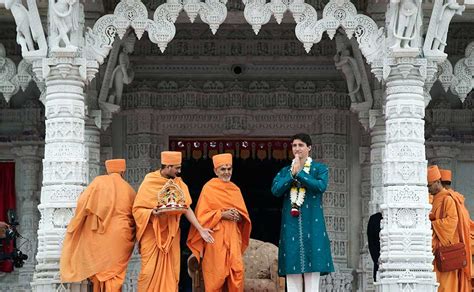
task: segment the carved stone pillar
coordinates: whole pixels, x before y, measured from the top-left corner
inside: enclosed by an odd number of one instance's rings
[[[100,111],[95,110],[86,118],[85,127],[85,135],[84,137],[85,141],[86,153],[86,157],[88,164],[88,184],[97,176],[101,174],[100,169],[100,129],[99,131],[100,123]]]
[[[370,110],[370,134],[371,138],[370,153],[370,162],[371,184],[371,199],[369,203],[369,212],[371,215],[379,211],[380,211],[380,205],[382,202],[383,191],[382,168],[382,163],[386,137],[385,126],[383,111],[381,110]]]
[[[431,224],[427,217],[432,205],[428,204],[426,173],[427,163],[425,157],[424,120],[425,108],[423,90],[426,68],[426,60],[409,57],[388,58],[384,71],[386,83],[386,103],[385,110],[386,132],[386,143],[383,158],[383,200],[381,207],[383,217],[381,234],[380,279],[376,284],[377,291],[425,291],[436,292],[437,285],[432,263],[433,257],[431,249]]]
[[[129,110],[125,110],[123,113],[126,120],[126,148],[127,170],[124,178],[137,190],[143,179],[147,173],[154,171],[160,167],[160,152],[165,149],[162,144],[162,138],[159,134],[159,126],[157,122],[158,120],[152,110],[143,110],[140,115],[137,115],[135,111]]]
[[[113,158],[112,136],[112,127],[108,127],[104,132],[104,130],[100,131],[100,173],[105,173],[106,169],[105,168],[105,161]]]
[[[349,112],[335,109],[326,109],[318,114],[314,131],[311,137],[313,141],[312,154],[313,158],[326,164],[329,169],[329,181],[327,190],[324,194],[323,201],[325,220],[327,230],[331,243],[331,251],[335,267],[335,272],[323,277],[321,281],[322,291],[349,291],[352,287],[352,269],[348,267],[350,258],[350,240],[349,221],[351,210],[349,195],[349,167],[348,163],[349,143],[349,126],[350,116]]]
[[[46,85],[46,93],[45,108],[46,122],[45,153],[43,163],[43,181],[41,193],[41,202],[38,208],[41,214],[38,233],[38,243],[37,264],[32,285],[34,291],[87,291],[87,283],[77,284],[60,284],[59,269],[59,262],[62,244],[67,225],[72,217],[78,196],[83,190],[88,178],[88,166],[85,157],[85,143],[84,139],[85,117],[84,88],[85,72],[86,64],[85,59],[75,58],[73,53],[64,51],[58,53],[51,58],[43,59],[42,66],[34,65],[35,73],[45,79]],[[37,68],[43,68],[39,73]]]
[[[39,217],[38,206],[40,199],[40,191],[39,193],[41,174],[41,159],[43,155],[41,142],[27,142],[23,143],[16,143],[12,151],[16,155],[15,164],[17,182],[16,186],[17,210],[17,217],[19,221],[18,232],[26,239],[20,239],[17,244],[22,244],[20,250],[25,253],[28,257],[22,268],[18,269],[18,285],[15,289],[30,289],[30,283],[33,278],[35,263],[35,258],[37,247],[37,234]]]
[[[369,122],[369,127],[368,131],[370,147],[361,147],[360,158],[363,175],[361,184],[362,192],[363,223],[361,233],[361,253],[359,266],[360,270],[359,287],[360,291],[375,291],[373,276],[373,262],[368,250],[367,231],[368,220],[371,215],[379,211],[382,198],[383,189],[382,172],[382,159],[385,146],[385,123],[382,109],[382,89],[378,88],[373,90],[374,102],[374,109],[368,110]],[[377,83],[374,82],[374,87],[379,87]],[[369,190],[366,191],[366,185]]]
[[[359,289],[362,291],[374,291],[372,274],[373,268],[373,264],[368,250],[367,233],[367,225],[370,214],[371,216],[370,209],[371,192],[370,151],[370,147],[363,146],[359,148],[359,157],[361,177],[361,184],[360,182],[361,193],[362,224],[360,234],[360,249],[358,273],[359,281]]]

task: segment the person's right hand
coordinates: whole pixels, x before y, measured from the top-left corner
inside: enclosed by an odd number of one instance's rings
[[[202,239],[207,243],[214,243],[214,239],[211,234],[214,232],[210,229],[206,228],[202,228],[201,230],[198,230]]]
[[[9,228],[9,225],[6,223],[2,221],[0,221],[0,228],[3,229]]]
[[[301,165],[300,165],[301,163],[300,158],[298,154],[295,154],[295,158],[294,158],[291,170],[292,175],[294,176],[300,171]]]

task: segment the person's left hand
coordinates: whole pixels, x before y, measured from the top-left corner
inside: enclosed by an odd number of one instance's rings
[[[210,243],[214,243],[214,239],[211,234],[213,231],[212,230],[207,228],[202,228],[204,229],[199,230],[200,235],[203,239],[205,242]]]
[[[240,222],[242,219],[240,213],[239,214],[238,210],[234,209],[231,209],[232,215],[232,220],[236,222]]]
[[[433,213],[431,211],[429,214],[429,219],[430,221],[434,221],[436,219]]]
[[[0,221],[0,228],[3,229],[9,228],[9,225],[6,223],[2,221]]]

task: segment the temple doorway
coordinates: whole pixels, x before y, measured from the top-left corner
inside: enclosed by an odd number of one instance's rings
[[[201,189],[206,182],[215,176],[212,163],[212,155],[228,152],[233,154],[233,171],[232,180],[241,190],[253,224],[251,238],[273,243],[278,246],[280,229],[282,198],[275,198],[271,192],[271,185],[274,177],[281,168],[289,164],[292,158],[291,145],[289,137],[279,138],[190,138],[170,137],[169,148],[173,151],[181,151],[183,155],[182,177],[188,186],[193,200],[192,208],[195,208]],[[187,266],[186,262],[190,252],[186,245],[186,240],[189,228],[189,222],[181,219],[182,236],[181,240],[182,252],[180,291],[190,291],[190,279],[187,273]]]

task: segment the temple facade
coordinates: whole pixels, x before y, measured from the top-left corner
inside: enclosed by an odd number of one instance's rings
[[[292,159],[288,138],[299,132],[309,133],[313,141],[312,157],[329,165],[329,187],[324,196],[324,211],[336,272],[321,278],[322,291],[437,291],[436,275],[433,271],[426,168],[431,163],[453,170],[453,188],[465,195],[468,208],[474,215],[474,93],[474,2],[470,0],[411,0],[389,1],[365,0],[272,0],[268,1],[252,0],[121,0],[0,0],[0,163],[15,162],[16,207],[19,223],[21,250],[29,256],[24,266],[9,273],[0,273],[0,291],[87,291],[88,283],[61,283],[59,277],[59,259],[66,226],[73,215],[78,195],[95,176],[104,173],[104,160],[124,157],[127,161],[126,179],[136,190],[146,174],[160,167],[160,151],[180,150],[184,153],[183,173],[195,201],[205,178],[204,171],[211,155],[224,152],[232,152],[237,162],[234,175],[242,189],[255,227],[251,237],[275,243],[280,213],[278,200],[269,194],[269,184],[276,171]],[[372,261],[368,252],[366,231],[369,215],[382,211],[381,251],[379,277],[375,284],[372,278]],[[140,265],[139,255],[135,253],[129,265],[124,291],[135,291]]]

